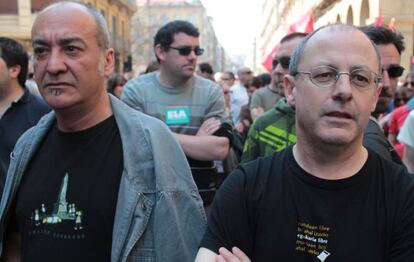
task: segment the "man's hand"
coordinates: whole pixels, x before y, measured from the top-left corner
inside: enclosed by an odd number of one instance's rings
[[[198,131],[196,135],[197,136],[204,136],[211,135],[219,129],[221,125],[221,121],[215,118],[210,118],[203,122]]]
[[[216,262],[250,262],[250,260],[245,253],[238,248],[237,247],[233,247],[231,252],[225,248],[223,247],[222,246],[219,250],[219,255],[216,256]]]

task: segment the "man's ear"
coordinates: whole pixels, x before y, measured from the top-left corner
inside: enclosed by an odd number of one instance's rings
[[[10,66],[8,69],[10,76],[11,79],[17,79],[19,74],[21,70],[21,66],[19,65],[12,65],[14,66]]]
[[[105,50],[104,65],[104,74],[107,78],[108,77],[113,73],[115,65],[115,52],[113,48],[109,48]]]
[[[289,105],[292,107],[295,107],[295,101],[296,91],[295,80],[293,76],[289,75],[285,75],[283,79],[284,90],[285,96]]]
[[[164,61],[165,59],[166,52],[165,48],[164,48],[159,44],[158,44],[154,47],[154,51],[156,56],[160,61]]]
[[[378,99],[383,87],[383,85],[378,84],[376,88],[375,89],[374,97],[374,101],[371,108],[371,113],[375,111],[376,105],[378,101]]]

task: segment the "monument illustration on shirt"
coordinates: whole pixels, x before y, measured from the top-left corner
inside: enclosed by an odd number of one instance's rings
[[[63,179],[61,187],[57,201],[54,204],[53,212],[49,214],[45,211],[47,211],[45,204],[41,203],[40,213],[39,209],[35,209],[34,214],[32,217],[33,223],[36,227],[41,225],[50,224],[58,224],[65,220],[74,220],[74,229],[79,230],[83,229],[82,224],[82,220],[83,212],[77,209],[74,203],[70,204],[68,203],[66,198],[68,183],[68,173],[66,173]]]

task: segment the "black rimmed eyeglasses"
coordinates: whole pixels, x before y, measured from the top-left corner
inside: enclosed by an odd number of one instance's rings
[[[311,82],[317,86],[321,88],[328,88],[334,86],[338,80],[340,76],[344,74],[349,76],[350,81],[353,86],[361,90],[369,89],[375,86],[381,79],[376,73],[368,69],[364,68],[358,68],[353,70],[349,72],[341,72],[334,68],[329,66],[320,66],[307,71],[299,71],[294,75],[301,74],[305,74],[309,76]]]
[[[182,56],[186,56],[190,55],[190,54],[193,50],[196,56],[200,56],[204,53],[204,49],[199,47],[192,48],[191,46],[187,46],[177,47],[170,46],[169,48],[179,51],[177,52]]]

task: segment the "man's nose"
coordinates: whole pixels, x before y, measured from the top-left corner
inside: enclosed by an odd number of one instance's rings
[[[334,89],[333,94],[334,98],[338,99],[339,98],[343,100],[348,100],[352,98],[353,91],[353,87],[351,82],[350,75],[347,73],[341,73],[343,74],[339,74],[338,78],[333,88]]]
[[[65,71],[67,67],[66,66],[63,54],[62,54],[57,50],[52,50],[47,63],[47,72],[51,74],[57,74]]]
[[[273,69],[274,74],[280,74],[284,75],[288,73],[289,71],[288,67],[287,69],[282,67],[281,64],[282,63],[278,63],[274,69],[274,71]]]
[[[191,60],[195,60],[197,57],[196,52],[195,54],[195,50],[191,50],[190,54],[186,57]]]
[[[390,87],[390,78],[388,73],[387,70],[383,70],[382,78],[381,79],[380,83],[379,83],[382,88],[386,88]]]

